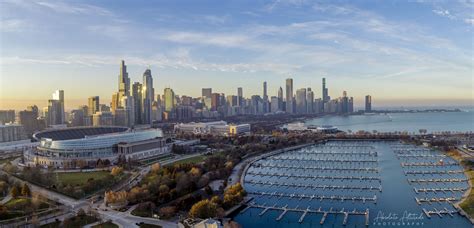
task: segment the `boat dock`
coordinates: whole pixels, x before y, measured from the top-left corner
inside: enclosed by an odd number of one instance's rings
[[[439,210],[435,208],[433,210],[429,211],[424,208],[423,207],[423,211],[427,217],[427,218],[431,218],[431,215],[436,214],[434,215],[438,215],[441,218],[443,214],[446,214],[452,217],[455,216],[453,215],[459,212],[455,210],[449,210],[446,208]]]
[[[367,201],[373,201],[375,204],[377,200],[377,196],[375,195],[372,197],[350,196],[342,196],[334,195],[328,196],[322,195],[318,195],[312,194],[314,195],[298,194],[293,193],[291,194],[287,193],[269,192],[248,192],[248,194],[265,196],[272,197],[282,198],[283,197],[288,198],[292,198],[302,200],[300,199],[318,200],[323,201],[321,200],[325,200],[342,201],[340,202],[349,201],[361,201],[364,203]]]
[[[415,174],[413,175],[419,174],[423,175],[434,174],[456,174],[463,173],[463,170],[429,170],[431,171],[420,170],[412,171],[414,170],[410,171],[405,171],[405,174]]]
[[[284,165],[274,164],[255,164],[254,167],[271,168],[276,168],[278,169],[283,168],[287,169],[306,170],[318,170],[327,171],[325,170],[332,171],[358,171],[373,172],[378,173],[380,169],[371,167],[355,168],[351,168],[331,167],[311,166],[303,166],[305,165],[299,166]]]
[[[458,163],[454,162],[446,162],[442,163],[436,162],[437,163],[429,162],[424,162],[406,163],[404,162],[400,164],[402,167],[419,166],[424,166],[428,167],[435,166],[455,166],[459,165]]]
[[[435,202],[439,203],[444,202],[450,203],[458,201],[459,199],[454,197],[450,197],[442,198],[444,197],[438,198],[419,198],[415,197],[415,199],[418,205],[421,205],[423,203],[428,203],[430,204]]]
[[[469,181],[465,178],[450,178],[448,179],[408,179],[408,182],[411,183],[424,183],[441,182],[465,182]]]
[[[259,216],[263,216],[268,210],[278,210],[282,211],[276,219],[276,221],[280,221],[284,217],[286,213],[290,211],[295,212],[301,212],[302,214],[297,222],[302,223],[304,219],[308,213],[323,214],[323,215],[320,221],[320,225],[324,224],[326,219],[329,214],[341,214],[344,216],[343,225],[347,225],[348,217],[352,215],[360,216],[361,215],[365,217],[365,224],[369,226],[369,208],[364,211],[358,211],[355,209],[351,211],[343,209],[339,210],[334,210],[331,208],[328,210],[324,210],[320,208],[316,210],[314,210],[309,207],[302,209],[297,206],[294,208],[289,208],[287,204],[283,207],[260,205],[256,204],[252,202],[248,204],[246,208],[239,213],[242,213],[249,208],[262,208],[263,210],[259,214]]]
[[[378,191],[382,192],[382,186],[380,185],[376,187],[374,186],[360,186],[332,185],[328,185],[306,184],[300,184],[279,182],[261,181],[255,181],[251,180],[249,181],[245,181],[245,183],[264,185],[276,186],[291,187],[309,188],[314,189],[323,189],[333,190],[337,189],[352,190],[365,190]]]
[[[302,158],[295,157],[279,156],[281,157],[277,157],[268,159],[266,160],[285,161],[296,161],[315,162],[335,162],[354,163],[378,163],[378,160],[376,159],[332,159],[312,158],[306,158],[302,159]]]
[[[368,176],[330,176],[314,175],[296,174],[276,173],[268,173],[270,172],[265,173],[261,172],[250,171],[246,173],[248,174],[246,175],[259,176],[282,177],[290,178],[295,178],[316,179],[320,179],[341,180],[360,180],[360,181],[364,180],[377,181],[381,182],[381,178],[380,177]]]
[[[467,191],[467,188],[418,188],[414,187],[414,191],[417,193],[424,192],[422,193],[430,192],[434,192],[435,193],[440,192],[444,193],[449,192],[455,193],[453,192],[463,192]]]

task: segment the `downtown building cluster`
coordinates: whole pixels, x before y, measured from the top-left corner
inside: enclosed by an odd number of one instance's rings
[[[130,127],[138,125],[149,125],[155,122],[166,121],[182,121],[198,119],[219,118],[240,115],[274,115],[278,114],[299,115],[328,114],[349,114],[354,112],[354,98],[348,96],[346,91],[342,92],[342,96],[334,99],[330,97],[325,78],[322,79],[321,92],[308,88],[295,89],[292,78],[285,79],[285,88],[280,87],[276,92],[276,96],[268,96],[267,82],[263,82],[262,95],[255,94],[248,97],[244,97],[244,91],[242,87],[237,88],[236,94],[228,95],[214,91],[210,88],[202,88],[201,97],[193,97],[185,95],[180,96],[175,93],[172,88],[165,88],[161,95],[155,93],[151,69],[146,69],[143,74],[142,82],[131,82],[125,63],[122,59],[118,76],[118,91],[112,94],[110,104],[102,104],[99,96],[92,96],[88,98],[88,103],[72,110],[68,113],[65,112],[65,94],[63,90],[58,90],[53,93],[52,99],[48,100],[48,106],[42,109],[42,117],[37,106],[30,106],[26,110],[19,112],[16,122],[23,126],[26,135],[30,135],[36,131],[48,128],[71,126],[123,126]],[[6,110],[1,112],[0,119],[6,119],[2,122],[14,122],[15,114],[13,110]],[[366,112],[371,112],[371,98],[368,94],[365,99]],[[318,99],[316,94],[321,94]]]

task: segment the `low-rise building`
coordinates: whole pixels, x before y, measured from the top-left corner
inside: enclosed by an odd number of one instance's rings
[[[226,135],[237,135],[250,133],[251,128],[250,124],[241,124],[237,125],[233,124],[228,124],[224,121],[216,121],[214,122],[201,122],[197,123],[193,122],[189,123],[182,123],[174,125],[174,131],[177,133],[200,134],[205,134]]]

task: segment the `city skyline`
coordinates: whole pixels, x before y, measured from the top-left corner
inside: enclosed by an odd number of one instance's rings
[[[21,110],[30,105],[46,106],[51,92],[60,89],[66,91],[65,108],[69,110],[87,102],[88,97],[97,95],[105,105],[111,101],[111,94],[117,91],[117,64],[122,58],[127,61],[130,82],[141,81],[142,74],[149,67],[153,73],[155,94],[163,94],[164,88],[172,88],[176,94],[199,97],[202,87],[235,96],[238,87],[242,87],[246,98],[254,94],[262,95],[262,82],[267,81],[268,97],[275,96],[286,78],[294,78],[294,89],[312,87],[316,98],[321,96],[321,80],[324,76],[329,82],[329,96],[338,96],[347,89],[354,98],[355,107],[363,107],[365,95],[372,94],[375,106],[450,105],[472,105],[472,37],[473,21],[469,12],[474,7],[470,2],[441,3],[411,3],[391,1],[368,6],[362,2],[350,2],[336,5],[303,1],[293,2],[282,1],[235,5],[230,2],[214,9],[207,4],[181,9],[179,3],[162,3],[157,6],[142,2],[109,4],[84,1],[53,2],[43,1],[2,1],[2,39],[0,108]],[[148,13],[150,20],[144,20],[140,13]],[[53,36],[57,30],[64,31],[61,37]],[[187,19],[181,18],[176,13],[186,13]],[[225,12],[216,11],[223,7]]]

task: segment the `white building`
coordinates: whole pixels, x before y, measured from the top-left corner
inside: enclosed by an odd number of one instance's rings
[[[241,125],[228,124],[224,121],[216,121],[214,122],[201,122],[197,123],[193,122],[189,123],[182,123],[174,125],[174,131],[177,133],[203,134],[227,135],[236,135],[250,133],[251,128],[250,124],[239,124]]]

